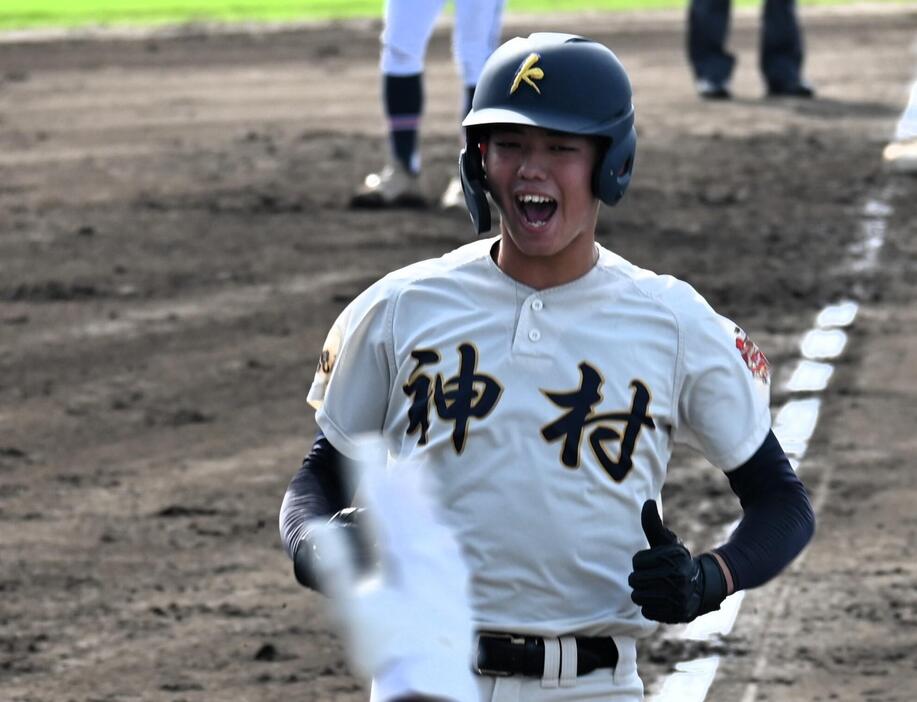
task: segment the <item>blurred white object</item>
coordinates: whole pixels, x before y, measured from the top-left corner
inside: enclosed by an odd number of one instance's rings
[[[917,173],[917,136],[909,140],[890,142],[885,148],[883,152],[883,158],[886,168],[892,171],[904,173]]]
[[[424,197],[421,189],[419,176],[415,172],[410,172],[399,162],[394,161],[385,165],[379,173],[371,173],[366,176],[363,183],[351,199],[351,206],[375,208],[396,207],[402,206],[411,207],[421,207],[425,205]]]
[[[461,182],[458,176],[453,176],[450,180],[440,200],[440,207],[444,209],[460,208],[465,206],[464,196]]]
[[[883,152],[883,158],[886,168],[893,171],[909,173],[917,173],[917,79],[911,85],[909,100],[905,109],[897,124],[894,139],[885,148]]]
[[[900,141],[910,140],[917,138],[917,78],[911,85],[909,99],[908,103],[902,115],[896,125],[895,140]]]
[[[322,555],[317,574],[330,598],[331,611],[342,627],[353,671],[374,679],[373,701],[385,702],[407,694],[423,695],[462,702],[477,702],[478,694],[471,667],[473,636],[468,590],[468,574],[457,544],[449,529],[437,521],[435,499],[424,486],[424,467],[415,462],[397,462],[387,465],[387,452],[380,438],[363,438],[355,476],[360,483],[371,540],[376,540],[380,565],[377,573],[360,577],[349,541],[337,528],[315,523],[312,532]]]

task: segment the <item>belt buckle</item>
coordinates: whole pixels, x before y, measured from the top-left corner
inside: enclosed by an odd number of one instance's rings
[[[475,662],[472,668],[475,674],[496,677],[511,677],[513,673],[501,670],[494,670],[479,666],[478,661],[480,657],[480,650],[476,650]],[[479,633],[478,638],[478,646],[480,646],[480,639],[484,637],[491,639],[503,640],[513,644],[525,644],[525,637],[514,636],[506,633]]]

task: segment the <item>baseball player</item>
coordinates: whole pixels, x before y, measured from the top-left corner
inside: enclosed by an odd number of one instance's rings
[[[393,460],[421,459],[428,468],[445,521],[454,532],[467,564],[476,646],[472,663],[480,701],[642,700],[643,687],[636,668],[636,642],[662,623],[686,622],[718,607],[727,594],[769,581],[799,553],[813,534],[814,516],[806,492],[771,430],[767,359],[737,324],[717,314],[689,284],[636,267],[594,240],[599,206],[617,204],[631,181],[637,140],[630,80],[616,56],[602,44],[567,34],[540,33],[506,42],[487,61],[466,119],[467,144],[460,157],[460,174],[473,225],[478,234],[490,229],[489,194],[500,214],[499,234],[391,273],[359,295],[340,315],[328,335],[308,397],[321,432],[288,489],[279,515],[282,537],[300,583],[315,587],[314,564],[322,555],[310,535],[308,520],[322,517],[335,524],[337,512],[351,504],[353,493],[340,478],[341,456],[355,455],[360,433],[381,430]],[[657,506],[674,443],[692,445],[724,472],[744,511],[729,541],[699,555],[691,553],[664,525]],[[392,699],[402,693],[384,671],[373,685]]]
[[[445,0],[386,0],[384,10],[385,24],[381,39],[382,99],[388,126],[390,151],[388,161],[380,172],[369,174],[350,201],[352,207],[417,207],[426,205],[420,185],[421,161],[419,143],[419,130],[423,109],[424,56],[437,19]],[[475,86],[485,60],[498,44],[504,0],[454,0],[455,20],[452,39],[453,54],[464,86],[462,116],[469,110]],[[440,200],[440,205],[447,208],[461,205],[463,197],[458,177],[451,180]]]

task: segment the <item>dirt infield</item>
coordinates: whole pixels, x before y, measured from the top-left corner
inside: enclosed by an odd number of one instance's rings
[[[350,23],[261,32],[158,33],[127,38],[0,40],[0,699],[11,702],[364,700],[362,684],[350,676],[317,597],[295,586],[276,531],[280,498],[314,432],[304,395],[326,330],[346,301],[387,270],[450,249],[473,237],[464,213],[348,211],[350,188],[384,155],[376,65],[378,24]],[[917,60],[909,47],[917,34],[917,12],[899,6],[805,13],[809,76],[821,92],[816,101],[764,100],[755,55],[757,17],[740,12],[732,39],[741,59],[730,104],[703,103],[695,97],[683,58],[682,17],[672,14],[509,19],[505,36],[546,28],[589,34],[612,45],[632,73],[640,139],[635,180],[625,202],[600,216],[601,242],[638,264],[685,278],[754,337],[774,366],[773,403],[780,404],[801,336],[823,305],[848,297],[862,306],[800,473],[819,504],[819,532],[806,557],[781,579],[749,595],[735,632],[716,646],[683,644],[664,631],[643,645],[640,664],[650,691],[677,660],[713,652],[724,658],[710,701],[884,701],[917,699],[917,440],[917,311],[917,180],[884,173],[878,156],[903,106]],[[665,494],[667,517],[692,546],[701,547],[738,512],[724,477],[686,452],[678,453]],[[424,140],[425,186],[434,199],[452,172],[457,154],[458,87],[445,26],[431,44]],[[885,208],[885,241],[876,266],[850,265],[864,237],[864,208],[877,197]]]

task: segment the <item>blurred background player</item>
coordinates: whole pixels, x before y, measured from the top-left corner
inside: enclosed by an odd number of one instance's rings
[[[814,89],[802,76],[804,49],[802,33],[797,15],[795,0],[764,0],[759,48],[759,67],[765,80],[767,95],[806,98],[814,97]],[[693,70],[698,94],[705,99],[727,99],[731,98],[730,81],[736,58],[725,49],[730,24],[731,0],[691,0],[688,17],[687,46],[689,60]]]
[[[421,186],[420,126],[424,107],[424,64],[428,43],[445,0],[386,0],[384,12],[385,25],[381,38],[382,101],[389,132],[389,158],[380,172],[369,174],[352,198],[350,206],[375,208],[390,207],[421,207],[427,204]],[[499,41],[504,0],[454,0],[454,26],[452,38],[453,55],[464,87],[461,114],[465,115],[470,108],[474,89],[485,61]],[[461,185],[456,177],[451,179],[440,200],[440,205],[447,208],[462,205]]]
[[[630,80],[617,57],[604,45],[570,34],[542,33],[511,40],[492,53],[483,70],[469,115],[459,174],[475,231],[490,230],[489,192],[500,213],[499,234],[393,272],[367,288],[340,314],[327,337],[308,397],[321,432],[287,489],[280,512],[280,532],[298,582],[313,588],[322,549],[309,530],[315,520],[354,533],[339,517],[355,496],[342,477],[342,456],[356,456],[364,432],[381,432],[394,461],[419,462],[431,479],[444,524],[453,532],[468,569],[472,618],[477,634],[473,666],[479,700],[524,700],[528,702],[639,702],[644,689],[636,667],[636,640],[651,634],[659,622],[687,622],[718,607],[729,593],[767,583],[799,553],[813,534],[814,516],[806,492],[770,428],[768,360],[735,323],[717,314],[689,284],[639,268],[596,242],[599,206],[618,204],[630,184],[637,144]],[[664,525],[657,507],[675,442],[694,447],[724,472],[744,512],[728,542],[695,556]],[[388,669],[373,687],[397,690]]]

